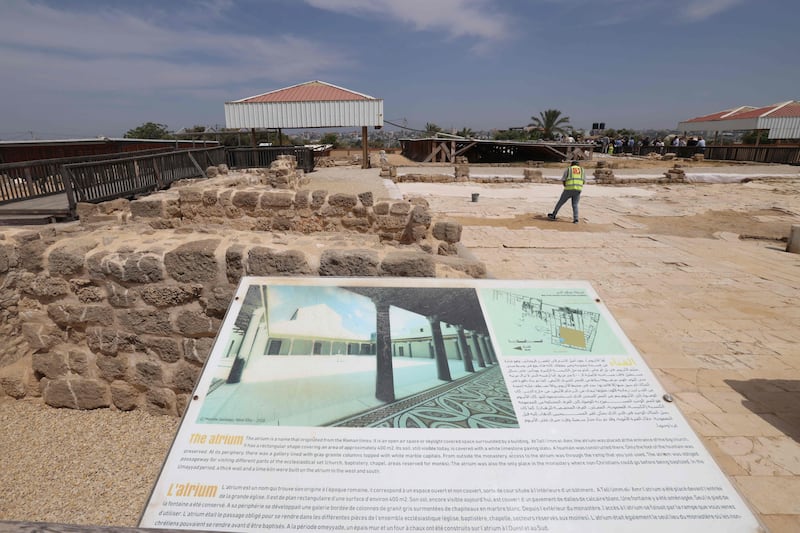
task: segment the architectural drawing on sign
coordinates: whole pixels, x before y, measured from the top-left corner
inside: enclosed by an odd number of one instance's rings
[[[562,305],[550,305],[543,299],[495,289],[492,294],[494,300],[503,302],[518,311],[518,328],[526,331],[524,338],[506,339],[508,343],[514,346],[515,350],[522,352],[530,351],[533,343],[549,342],[551,344],[590,352],[593,347],[600,320],[600,313]]]

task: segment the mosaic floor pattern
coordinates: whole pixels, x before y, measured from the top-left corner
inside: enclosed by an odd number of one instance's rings
[[[329,425],[342,427],[443,428],[514,428],[519,426],[506,385],[499,367],[494,366],[483,371],[435,388],[336,422]]]

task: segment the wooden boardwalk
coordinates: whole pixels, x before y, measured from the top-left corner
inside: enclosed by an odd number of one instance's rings
[[[0,205],[0,226],[15,225],[40,225],[59,221],[72,220],[66,192],[53,195],[20,201]]]

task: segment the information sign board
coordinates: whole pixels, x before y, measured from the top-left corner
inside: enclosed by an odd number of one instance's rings
[[[749,532],[760,531],[759,523],[696,436],[602,302],[587,282],[363,278],[245,278],[241,281],[140,521],[142,527],[237,531],[441,531]]]

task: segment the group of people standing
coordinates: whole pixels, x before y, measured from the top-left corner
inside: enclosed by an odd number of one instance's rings
[[[703,137],[688,137],[675,135],[663,139],[652,139],[645,137],[638,140],[631,136],[625,136],[612,139],[605,137],[600,140],[602,147],[602,152],[612,155],[626,153],[634,155],[638,155],[642,153],[644,148],[648,153],[654,151],[663,155],[667,146],[676,147],[696,147],[699,153],[705,152],[706,142]]]

